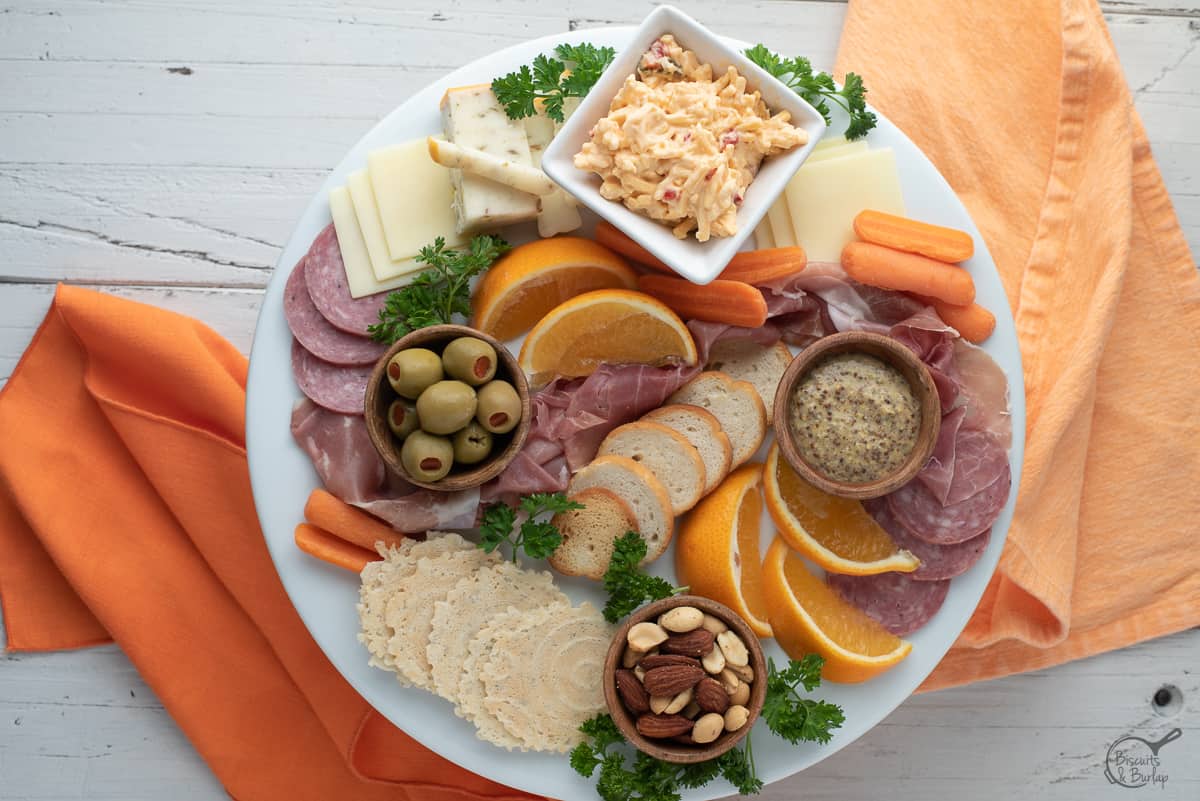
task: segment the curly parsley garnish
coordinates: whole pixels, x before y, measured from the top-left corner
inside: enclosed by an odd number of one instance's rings
[[[555,514],[584,507],[581,503],[568,500],[563,493],[534,493],[521,499],[518,509],[527,516],[514,537],[514,529],[517,511],[502,502],[485,508],[480,528],[481,539],[478,547],[489,553],[494,552],[502,543],[508,543],[511,549],[511,559],[516,562],[518,551],[523,550],[529,558],[540,559],[550,557],[562,542],[562,535],[550,521],[537,521],[537,516],[544,514]]]
[[[794,745],[802,741],[829,742],[834,729],[839,728],[845,720],[843,710],[837,705],[801,696],[797,688],[801,686],[809,693],[821,683],[822,656],[810,654],[799,660],[791,660],[787,668],[778,671],[772,660],[768,660],[767,691],[761,715],[769,728],[778,735]]]
[[[564,121],[563,105],[566,97],[585,97],[614,57],[616,52],[610,47],[597,47],[587,42],[576,45],[560,44],[554,50],[556,58],[541,54],[536,56],[531,66],[525,65],[516,71],[495,79],[492,83],[492,91],[511,120],[534,116],[538,111],[536,100],[540,100],[547,116],[560,123]]]
[[[379,312],[379,322],[368,327],[368,334],[376,341],[391,344],[411,331],[433,325],[452,322],[453,314],[470,315],[470,280],[485,271],[511,247],[504,239],[494,236],[474,236],[466,250],[446,250],[444,237],[436,237],[433,246],[424,246],[414,260],[431,266],[415,277],[411,284],[389,294]]]
[[[647,544],[636,531],[629,531],[614,542],[614,550],[603,580],[603,586],[610,596],[603,610],[604,618],[612,624],[628,615],[647,601],[659,600],[686,591],[687,587],[675,587],[664,579],[646,574],[638,567],[647,554]]]
[[[876,115],[866,109],[865,98],[867,91],[860,76],[854,73],[847,73],[843,86],[839,91],[831,75],[825,72],[815,73],[809,59],[802,57],[784,58],[760,44],[746,50],[745,54],[749,59],[792,89],[821,113],[827,123],[831,122],[830,100],[842,108],[849,114],[849,124],[844,133],[848,141],[864,137],[877,123]]]

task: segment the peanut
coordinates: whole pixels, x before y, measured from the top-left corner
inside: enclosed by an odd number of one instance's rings
[[[649,702],[650,709],[653,714],[663,714],[666,708],[669,706],[673,699],[671,696],[651,696]]]
[[[719,674],[726,666],[726,660],[719,647],[714,646],[712,650],[705,656],[701,660],[701,664],[707,673],[715,675]]]
[[[744,706],[740,705],[733,705],[726,710],[723,720],[725,730],[730,732],[737,731],[745,725],[748,719],[749,715],[748,709]]]
[[[750,683],[754,682],[754,673],[753,668],[748,665],[742,666],[729,665],[730,668],[743,682]]]
[[[728,626],[721,620],[709,614],[704,614],[701,627],[716,635],[728,630]]]
[[[732,694],[742,682],[739,678],[731,669],[727,667],[721,671],[717,677],[728,694]]]
[[[680,606],[669,610],[659,617],[659,625],[668,631],[678,633],[685,633],[699,628],[703,621],[704,613],[699,609],[689,606]]]
[[[749,685],[743,682],[738,685],[730,695],[730,701],[731,705],[740,705],[745,706],[750,699],[751,689]]]
[[[731,666],[743,667],[748,665],[749,655],[747,648],[738,635],[730,630],[717,635],[716,641],[725,657],[727,664]]]
[[[674,697],[665,709],[665,714],[674,714],[679,712],[685,708],[693,699],[693,688],[688,688]]]
[[[643,654],[634,650],[631,648],[626,648],[623,654],[622,661],[622,667],[628,669],[634,668],[643,656]]]
[[[665,641],[669,635],[662,627],[652,622],[643,622],[633,625],[629,630],[627,637],[629,648],[640,653],[644,653]]]
[[[724,729],[724,716],[714,713],[709,713],[700,717],[696,722],[691,733],[695,743],[704,744],[714,742]]]

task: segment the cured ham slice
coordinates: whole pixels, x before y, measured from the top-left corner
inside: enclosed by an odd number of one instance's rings
[[[304,260],[306,284],[313,304],[331,325],[345,332],[360,336],[366,336],[368,327],[378,321],[378,314],[386,299],[386,292],[355,299],[351,296],[334,226],[331,222],[314,240]]]
[[[920,581],[902,573],[890,572],[875,575],[859,576],[827,574],[827,583],[849,603],[855,606],[896,636],[903,636],[911,633],[926,624],[943,605],[949,589],[950,581]]]
[[[308,351],[323,361],[339,365],[366,365],[375,363],[387,349],[385,345],[374,342],[364,336],[350,334],[331,325],[314,304],[309,293],[306,278],[305,261],[301,260],[292,270],[284,290],[284,314],[294,338]]]

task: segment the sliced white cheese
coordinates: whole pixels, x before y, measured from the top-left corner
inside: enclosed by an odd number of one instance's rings
[[[814,150],[802,165],[801,169],[809,165],[823,161],[867,152],[868,144],[864,139],[856,141]]]
[[[583,224],[573,197],[558,187],[553,193],[541,196],[537,220],[539,236],[548,237],[575,230]],[[537,114],[523,120],[533,166],[540,168],[543,152],[558,131],[558,124],[543,114]]]
[[[452,203],[453,193],[450,170],[434,162],[429,156],[424,139],[417,139],[373,151],[368,154],[368,174],[391,262],[406,262],[437,237],[444,237],[449,248],[466,241],[457,233]],[[381,280],[391,271],[385,268]]]
[[[481,150],[502,160],[530,166],[531,159],[523,125],[508,118],[496,100],[488,84],[448,89],[441,103],[444,132],[447,140],[463,147]],[[460,233],[502,226],[535,219],[538,211],[538,201],[533,196],[485,178],[451,169],[457,227]]]
[[[843,247],[854,238],[853,219],[861,210],[870,209],[903,216],[905,209],[894,154],[890,148],[885,148],[805,165],[787,185],[785,194],[796,237],[810,261],[839,261]]]
[[[346,187],[337,187],[330,192],[329,203],[350,292],[354,299],[403,286],[411,280],[413,274],[397,277],[385,282],[379,282],[373,272],[366,244],[363,238],[349,191]]]
[[[755,229],[754,234],[756,249],[767,249],[777,247],[771,229],[769,219],[765,217]]]
[[[792,226],[792,218],[788,206],[786,194],[781,194],[768,210],[766,219],[769,224],[771,235],[776,247],[786,247],[795,246],[797,242]]]
[[[390,257],[385,235],[371,182],[367,170],[360,170],[350,174],[347,178],[347,185],[376,279],[381,282],[421,269],[421,265],[410,258],[395,260]]]

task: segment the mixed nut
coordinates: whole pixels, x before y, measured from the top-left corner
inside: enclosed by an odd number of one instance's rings
[[[723,621],[693,606],[677,606],[660,615],[657,621],[642,621],[629,628],[620,667],[615,672],[616,691],[624,706],[636,720],[636,730],[645,737],[698,745],[712,743],[724,732],[734,732],[744,727],[750,717],[748,707],[754,675],[746,645]]]

